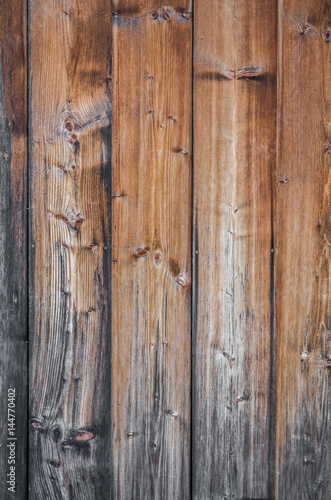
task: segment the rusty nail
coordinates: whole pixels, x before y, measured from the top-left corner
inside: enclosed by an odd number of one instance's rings
[[[299,30],[301,34],[305,32],[309,29],[309,25],[305,24],[301,24]]]

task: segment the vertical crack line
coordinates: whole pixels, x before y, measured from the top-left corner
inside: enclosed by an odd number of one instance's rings
[[[26,273],[27,278],[26,291],[26,333],[27,337],[26,368],[27,377],[26,386],[27,390],[26,439],[27,446],[26,453],[26,484],[27,498],[29,495],[29,486],[30,476],[29,472],[30,450],[29,414],[30,412],[30,325],[31,320],[30,307],[30,268],[31,226],[30,205],[31,199],[30,166],[32,163],[32,151],[30,147],[30,131],[32,128],[29,122],[32,120],[31,113],[31,88],[30,84],[31,64],[30,56],[31,48],[31,19],[30,0],[26,0],[25,11],[26,24],[25,28],[26,32],[26,68],[25,72],[26,82],[26,155],[26,207],[27,211],[26,220],[26,247]]]
[[[280,120],[280,113],[279,113],[281,90],[281,81],[279,77],[282,56],[281,49],[283,45],[282,36],[282,31],[280,28],[280,0],[276,0],[276,34],[277,38],[276,51],[276,150],[273,177],[274,186],[271,185],[272,195],[273,196],[271,208],[272,212],[272,220],[273,252],[272,272],[273,286],[272,307],[271,314],[272,326],[271,337],[273,353],[269,354],[274,357],[271,361],[271,367],[273,371],[273,378],[269,381],[274,383],[274,387],[272,392],[274,407],[274,422],[272,427],[270,419],[269,442],[272,438],[273,450],[272,454],[273,462],[273,469],[269,469],[270,478],[269,483],[271,498],[278,498],[278,459],[277,436],[277,356],[277,258],[276,253],[278,241],[277,212],[277,185],[279,158]],[[270,446],[270,455],[272,449]]]
[[[106,164],[109,160],[110,169],[109,180],[109,205],[110,209],[109,220],[110,266],[109,265],[110,272],[108,290],[109,295],[107,300],[109,308],[108,313],[108,325],[110,338],[109,343],[109,354],[110,358],[109,367],[110,374],[109,403],[109,418],[110,426],[112,426],[112,330],[112,289],[113,285],[112,276],[113,270],[112,266],[113,258],[113,239],[112,235],[113,213],[113,200],[112,196],[113,188],[113,152],[112,148],[113,140],[113,96],[114,90],[113,67],[114,47],[113,26],[114,28],[113,17],[111,14],[111,32],[110,37],[111,43],[110,58],[110,78],[111,76],[110,101],[109,103],[111,116],[110,127],[110,158],[106,160]],[[109,486],[110,498],[115,497],[114,478],[113,456],[112,435],[110,431],[110,442],[109,465],[110,474],[109,475]],[[110,0],[110,12],[113,13],[113,0]]]
[[[195,206],[194,171],[195,148],[194,133],[194,91],[195,75],[194,70],[195,48],[195,9],[194,0],[192,0],[192,14],[191,59],[192,63],[191,70],[191,131],[192,149],[191,172],[191,267],[192,285],[191,308],[191,366],[190,389],[190,461],[190,497],[193,500],[193,469],[194,433],[194,406],[195,398],[194,394],[195,388],[195,376],[195,350],[196,328],[196,309],[197,292],[196,265],[195,258],[197,258],[195,252],[195,244],[196,232],[194,212]]]
[[[191,125],[192,142],[191,191],[191,246],[192,258],[191,266],[192,286],[191,309],[191,394],[191,414],[190,437],[190,489],[191,499],[193,500],[193,490],[194,486],[193,481],[194,442],[194,433],[195,423],[194,419],[195,397],[195,359],[197,311],[197,291],[198,283],[196,274],[198,255],[194,252],[198,249],[195,248],[196,234],[197,229],[195,225],[195,203],[194,166],[195,155],[194,124],[194,89],[195,77],[194,70],[195,48],[195,7],[194,0],[192,0],[192,34],[191,38],[192,42],[191,53],[192,64],[191,71]]]

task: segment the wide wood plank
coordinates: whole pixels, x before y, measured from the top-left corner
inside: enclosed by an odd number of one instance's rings
[[[110,216],[111,144],[110,119],[111,2],[107,0],[89,0],[57,2],[49,0],[30,0],[31,30],[30,116],[31,126],[29,143],[32,150],[30,170],[31,176],[31,250],[30,269],[31,291],[30,410],[30,499],[109,499],[110,493],[110,282],[111,261]]]
[[[277,443],[277,498],[310,499],[330,499],[331,460],[330,449],[331,387],[330,260],[331,238],[330,212],[331,106],[331,4],[329,0],[280,0],[279,5],[279,73],[277,203]]]
[[[276,97],[277,2],[272,0],[225,0],[221,2],[210,0],[195,0],[194,25],[194,275],[193,395],[192,421],[193,457],[193,498],[197,500],[244,498],[273,499],[274,467],[274,419],[275,395],[273,365],[274,360],[273,295],[273,228],[276,126]]]
[[[192,19],[190,1],[176,0],[168,8],[160,1],[114,0],[113,5],[113,204],[112,228],[113,246],[112,291],[112,429],[113,499],[188,499],[190,495],[190,396],[191,322],[190,318],[191,272],[191,165],[192,161],[191,112]]]
[[[0,484],[0,499],[25,498],[27,491],[26,483],[27,463],[27,424],[26,420],[27,400],[27,253],[27,96],[26,5],[22,0],[1,0],[0,5],[0,168],[0,336],[1,351],[0,360]]]

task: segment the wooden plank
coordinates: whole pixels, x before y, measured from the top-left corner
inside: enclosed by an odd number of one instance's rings
[[[111,143],[109,90],[111,47],[111,8],[109,0],[83,0],[79,2],[53,2],[49,0],[30,0],[31,26],[31,131],[30,135],[31,159],[31,289],[30,412],[30,499],[108,499],[110,495],[110,317],[109,309],[111,258],[110,223],[110,147]]]
[[[22,0],[1,0],[0,5],[0,167],[1,172],[0,191],[0,339],[1,346],[0,367],[0,398],[1,402],[0,419],[0,499],[25,498],[27,491],[26,483],[27,473],[27,425],[26,421],[27,401],[27,263],[26,255],[27,249],[27,109],[26,8]]]
[[[192,31],[191,6],[189,1],[179,0],[172,2],[171,7],[162,7],[162,3],[149,0],[114,0],[113,5],[113,216],[112,228],[113,248],[112,287],[112,391],[113,499],[188,499],[190,495],[190,386],[191,330],[190,311],[191,267],[191,124],[192,108],[191,101]]]
[[[299,0],[281,0],[279,4],[279,79],[277,197],[277,423],[277,498],[330,499],[331,458],[330,453],[330,428],[331,408],[330,403],[331,337],[330,314],[330,249],[331,242],[330,227],[331,89],[331,5],[329,1]]]
[[[273,498],[274,468],[274,375],[272,365],[274,356],[273,303],[273,229],[276,124],[276,90],[277,12],[276,1],[253,0],[216,2],[211,0],[196,0],[194,16],[194,234],[194,347],[192,421],[193,457],[193,498],[197,500],[216,499]]]

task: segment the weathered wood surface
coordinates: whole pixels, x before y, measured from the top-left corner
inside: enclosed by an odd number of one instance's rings
[[[189,1],[173,1],[169,7],[158,1],[113,1],[113,132],[112,136],[113,204],[112,226],[113,248],[112,289],[112,426],[113,499],[190,499],[190,443],[191,313],[191,239],[192,77],[192,30],[191,5]]]
[[[0,397],[0,497],[39,500],[157,500],[331,499],[330,412],[331,329],[330,320],[331,0],[194,0],[178,0],[165,4],[159,0],[93,0],[55,2],[51,0],[0,0],[0,341]],[[8,391],[15,388],[16,494],[8,492]],[[27,345],[28,316],[30,345],[29,411],[27,407],[28,372]]]
[[[31,193],[31,238],[30,279],[31,283],[30,418],[30,499],[110,499],[110,284],[111,256],[110,223],[111,138],[110,129],[110,99],[111,19],[110,1],[106,0],[55,2],[48,0],[30,0],[31,30],[30,51],[30,128],[29,144],[32,151],[30,165]]]
[[[25,498],[26,493],[27,451],[27,348],[27,265],[26,252],[27,230],[27,140],[26,43],[26,11],[25,2],[18,0],[1,0],[0,5],[0,187],[0,342],[1,346],[0,367],[0,485],[0,499]],[[15,467],[15,492],[7,490],[12,486],[7,481],[10,467]],[[8,401],[8,393],[11,388],[15,393],[15,401]],[[6,439],[10,436],[8,430],[14,430],[15,441]],[[6,444],[15,443],[10,457],[10,449]],[[15,405],[10,404],[11,410],[8,421],[8,402]]]
[[[280,0],[279,5],[278,160],[277,165],[277,254],[276,258],[277,298],[277,498],[312,499],[330,499],[331,458],[330,453],[330,405],[331,335],[330,312],[330,259],[331,237],[330,227],[331,89],[331,5],[330,1],[300,0]]]
[[[210,0],[195,0],[194,20],[194,257],[193,403],[192,410],[193,467],[192,472],[194,500],[214,499],[273,498],[274,466],[274,402],[273,254],[276,122],[276,80],[277,16],[276,1],[251,0],[238,2],[231,0],[217,2]]]

